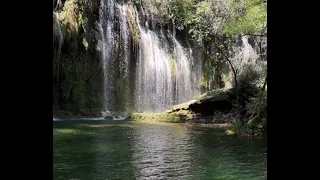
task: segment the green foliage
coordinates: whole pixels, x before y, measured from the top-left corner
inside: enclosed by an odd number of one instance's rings
[[[177,29],[181,30],[185,28],[187,25],[192,23],[193,13],[195,9],[195,0],[175,0],[173,2],[169,12],[170,13],[169,16],[170,20],[175,24]]]
[[[232,35],[255,34],[261,34],[264,32],[266,25],[267,12],[266,5],[266,1],[262,0],[245,0],[243,1],[233,0],[158,0],[148,1],[136,0],[135,3],[143,6],[145,12],[152,16],[154,21],[161,24],[169,23],[173,23],[177,29],[181,30],[183,29],[187,29],[194,39],[198,40],[205,39],[211,39],[213,35],[220,34],[234,36]]]
[[[267,10],[266,4],[264,1],[260,0],[245,0],[242,6],[238,3],[234,2],[233,6],[234,4],[235,11],[239,12],[231,19],[229,21],[224,27],[222,33],[230,36],[234,35],[255,34],[264,34],[265,28],[266,28]]]
[[[261,72],[254,69],[252,65],[248,65],[250,66],[246,66],[242,73],[239,75],[238,80],[239,87],[245,87],[249,86],[256,87],[261,81],[265,76],[264,72]]]
[[[247,124],[242,122],[243,121],[236,121],[233,125],[231,129],[234,133],[236,135],[247,135],[250,130],[248,125]]]

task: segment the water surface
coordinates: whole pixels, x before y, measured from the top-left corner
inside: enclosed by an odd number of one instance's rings
[[[223,129],[192,126],[183,124],[147,123],[124,121],[82,121],[53,121],[53,179],[61,179],[65,180],[74,179],[88,180],[93,179],[100,180],[121,179],[169,179],[198,180],[212,179],[217,180],[222,179],[226,180],[230,179],[239,180],[262,180],[266,179],[266,175],[267,163],[266,158],[267,146],[265,140],[260,140],[240,139],[225,135]]]

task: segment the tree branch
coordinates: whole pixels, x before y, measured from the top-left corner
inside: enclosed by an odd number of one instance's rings
[[[220,46],[216,46],[218,50],[223,56],[230,65],[233,73],[234,75],[235,86],[236,92],[236,99],[238,103],[238,88],[237,75],[237,71],[234,67],[231,61],[230,60],[223,52],[219,47]]]
[[[258,103],[254,109],[252,114],[249,118],[249,120],[252,119],[255,119],[260,116],[261,112],[260,109],[262,102],[261,104],[263,96],[263,91],[264,93],[267,82],[267,76],[266,76],[263,86],[261,89]],[[256,112],[257,115],[253,118],[253,116],[255,113],[256,111],[257,113]]]

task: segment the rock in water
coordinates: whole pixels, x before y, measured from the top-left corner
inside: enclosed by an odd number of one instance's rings
[[[113,120],[113,116],[108,115],[104,117],[104,119],[111,120]]]

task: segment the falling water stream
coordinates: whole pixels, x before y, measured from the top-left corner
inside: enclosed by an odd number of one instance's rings
[[[244,36],[236,43],[237,45],[233,47],[235,54],[231,59],[239,74],[243,73],[245,69],[249,66],[257,71],[262,71],[267,64],[266,61],[262,61],[261,59],[262,55],[258,53],[264,53],[264,52],[254,48],[253,47],[248,41],[249,37],[248,36]]]
[[[100,15],[100,22],[98,23],[100,34],[100,42],[99,42],[102,64],[104,75],[104,95],[105,109],[111,111],[113,110],[114,100],[114,79],[115,77],[114,68],[112,67],[114,59],[114,23],[114,0],[101,0]]]
[[[149,29],[147,21],[145,23],[145,27],[142,27],[139,18],[138,21],[138,27],[141,35],[139,57],[137,65],[138,76],[137,77],[137,99],[136,103],[138,106],[138,112],[160,112],[173,106],[171,105],[182,103],[192,99],[196,95],[200,94],[199,87],[199,81],[192,81],[191,76],[191,54],[187,54],[186,52],[174,35],[171,37],[173,40],[173,51],[170,51],[169,44],[170,43],[165,36],[163,30],[157,33]],[[197,63],[200,67],[202,63],[201,61]]]
[[[55,21],[56,27],[56,31],[54,32],[58,32],[58,42],[59,46],[58,44],[57,57],[59,63],[59,61],[61,50],[62,43],[63,41],[63,37],[61,27],[59,20],[59,13],[57,12],[53,12],[53,13],[55,17],[56,23]]]
[[[127,112],[133,110],[139,112],[161,112],[172,107],[173,105],[183,103],[192,100],[200,94],[200,84],[203,71],[203,59],[196,49],[190,47],[190,45],[184,46],[178,41],[174,27],[172,32],[164,32],[163,29],[157,29],[153,21],[153,17],[149,17],[148,13],[142,12],[146,18],[139,19],[139,14],[136,8],[130,5],[121,5],[113,0],[102,0],[101,3],[99,28],[100,34],[99,46],[101,54],[101,61],[103,66],[104,78],[104,87],[105,109],[112,112],[116,111]],[[241,38],[242,46],[238,48],[234,59],[241,59],[237,62],[242,62],[241,58],[252,61],[257,59],[252,52],[255,52],[249,43],[247,37]],[[139,34],[138,46],[132,45],[132,26],[136,26]],[[133,15],[127,15],[129,10],[135,13]],[[132,49],[138,47],[138,51],[131,51]],[[129,22],[135,23],[129,27]],[[134,94],[130,94],[131,90],[134,90]],[[135,101],[129,102],[132,97]],[[133,74],[133,65],[135,69]]]
[[[153,123],[141,123],[129,121],[105,121],[105,117],[70,118],[66,119],[53,117],[53,161],[54,179],[104,179],[108,178],[125,179],[231,179],[266,179],[266,142],[261,140],[256,141],[234,138],[225,134],[225,129],[219,129],[181,124]],[[129,5],[120,5],[114,0],[101,0],[99,19],[97,26],[99,33],[98,46],[103,74],[104,108],[111,113],[107,114],[115,120],[124,120],[128,117],[117,112],[129,112],[133,110],[139,112],[161,112],[177,104],[191,100],[200,94],[200,83],[203,72],[203,53],[195,46],[185,45],[177,36],[175,30],[169,31],[155,28],[154,17],[149,17],[148,12],[141,11],[146,18],[141,18],[136,8]],[[235,47],[234,61],[241,62],[245,59],[257,65],[257,55],[246,37],[242,37],[240,46]],[[61,46],[63,39],[58,14],[54,12],[58,31],[57,36],[59,40],[58,61],[60,56]],[[131,30],[132,26],[131,21],[135,24],[136,28],[139,33],[138,40],[134,41]],[[259,52],[264,53],[263,47]],[[130,16],[128,11],[134,12]]]
[[[192,71],[192,66],[191,62],[192,56],[191,51],[186,51],[173,34],[172,41],[173,49],[170,49],[170,42],[163,31],[159,32],[149,29],[148,21],[140,22],[138,12],[135,11],[136,19],[127,15],[128,5],[120,5],[112,0],[101,0],[100,21],[98,25],[100,33],[99,45],[104,74],[104,86],[105,108],[109,111],[114,111],[117,102],[121,101],[124,105],[123,111],[129,111],[129,92],[131,87],[129,87],[130,66],[133,60],[130,49],[131,48],[131,37],[128,25],[128,18],[132,22],[136,22],[140,36],[139,43],[139,48],[136,62],[135,87],[135,110],[141,112],[160,112],[171,107],[175,104],[191,100],[194,96],[199,94],[199,81],[191,77]],[[118,65],[120,78],[116,78],[118,72],[114,72]],[[120,94],[118,86],[121,86],[121,100],[117,94]],[[119,29],[115,26],[118,22]],[[119,35],[119,39],[115,38]],[[198,63],[200,67],[202,63]]]

